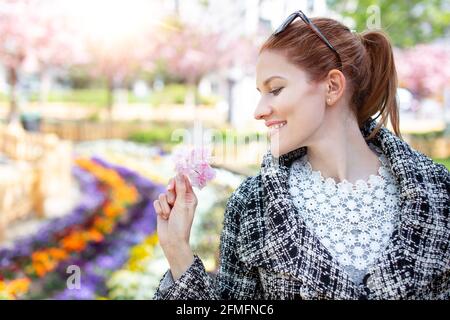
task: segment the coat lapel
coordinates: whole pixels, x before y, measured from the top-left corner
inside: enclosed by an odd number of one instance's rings
[[[372,142],[382,149],[389,161],[400,188],[400,200],[402,204],[400,226],[393,233],[390,244],[377,263],[369,271],[361,285],[354,284],[347,274],[299,217],[297,210],[292,202],[288,187],[289,168],[292,161],[306,154],[306,147],[299,148],[277,158],[268,153],[264,157],[258,182],[258,194],[252,203],[258,216],[244,217],[241,223],[241,233],[239,251],[242,260],[250,265],[262,267],[276,272],[289,275],[315,290],[320,298],[343,299],[354,299],[371,296],[377,297],[404,296],[412,289],[411,279],[414,263],[408,242],[409,238],[420,236],[420,228],[417,228],[417,217],[414,213],[423,202],[424,192],[417,183],[417,172],[414,168],[414,153],[407,144],[382,127]],[[375,120],[369,119],[360,130],[365,138],[376,126]],[[392,288],[386,288],[386,283],[390,284]]]

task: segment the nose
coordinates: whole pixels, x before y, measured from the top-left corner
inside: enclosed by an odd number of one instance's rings
[[[256,108],[254,114],[254,118],[257,120],[261,120],[263,119],[272,113],[272,107],[266,103],[265,104],[264,99],[261,99]]]

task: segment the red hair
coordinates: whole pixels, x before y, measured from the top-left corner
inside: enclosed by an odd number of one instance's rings
[[[337,51],[342,61],[342,71],[347,81],[351,95],[350,106],[356,117],[360,128],[372,116],[379,112],[381,119],[376,127],[367,139],[373,138],[382,125],[386,125],[388,117],[396,135],[401,138],[399,127],[399,112],[396,98],[397,82],[397,74],[394,61],[392,48],[388,36],[381,31],[367,31],[360,34],[351,32],[349,28],[335,20],[327,18],[312,18],[311,21],[316,25]],[[262,45],[259,52],[268,49],[280,52],[285,55],[289,62],[301,68],[307,72],[311,80],[318,81],[325,79],[329,71],[333,69],[339,69],[339,63],[336,55],[302,20],[297,20],[292,23],[280,34],[270,36]]]

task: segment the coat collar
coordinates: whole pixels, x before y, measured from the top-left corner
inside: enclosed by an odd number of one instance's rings
[[[400,189],[400,200],[402,204],[402,213],[398,229],[393,233],[390,244],[375,266],[370,269],[362,284],[358,285],[352,282],[345,271],[301,220],[292,202],[287,183],[291,163],[306,153],[306,147],[299,148],[277,158],[273,157],[269,152],[264,156],[261,168],[257,200],[261,214],[258,221],[262,230],[260,239],[254,236],[255,232],[248,230],[241,233],[242,239],[239,248],[242,260],[250,264],[267,268],[279,273],[288,274],[314,288],[324,297],[350,299],[365,297],[371,294],[381,296],[385,290],[381,278],[397,277],[391,282],[396,284],[392,292],[404,296],[411,287],[409,275],[412,271],[413,261],[398,254],[409,249],[405,244],[412,233],[417,232],[414,227],[419,219],[414,212],[420,212],[407,207],[420,204],[425,191],[418,181],[418,174],[414,159],[416,155],[408,145],[382,126],[371,142],[380,148],[387,158]],[[377,124],[371,117],[360,130],[366,139]],[[372,280],[370,290],[366,287],[368,279]],[[255,224],[249,223],[243,228],[249,228]],[[317,270],[327,270],[327,272],[317,272]]]

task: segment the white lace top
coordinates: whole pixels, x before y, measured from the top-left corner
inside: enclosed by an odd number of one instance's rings
[[[392,233],[398,222],[399,204],[399,191],[386,158],[380,149],[369,143],[369,147],[379,155],[380,165],[377,175],[371,175],[367,181],[359,180],[353,184],[345,180],[337,184],[333,178],[324,178],[320,171],[314,171],[309,163],[307,154],[293,162],[290,170],[289,187],[294,203],[307,227],[314,233],[347,273],[355,283],[361,283],[368,270],[376,261],[388,244]]]

